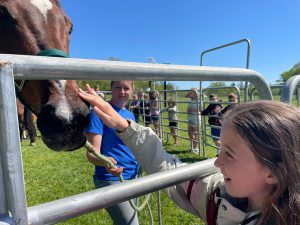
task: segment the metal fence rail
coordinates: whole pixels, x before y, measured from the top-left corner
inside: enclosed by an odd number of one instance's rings
[[[34,80],[49,79],[53,80],[62,79],[91,80],[111,80],[112,78],[116,80],[121,80],[125,78],[131,80],[156,80],[161,81],[165,80],[174,81],[249,81],[255,86],[258,91],[259,96],[263,99],[272,99],[272,95],[269,86],[260,73],[253,70],[240,68],[215,67],[193,66],[180,65],[160,64],[138,63],[132,62],[110,61],[98,60],[78,59],[30,56],[10,55],[0,54],[0,61],[13,62],[14,74],[15,79],[29,79]]]
[[[299,107],[299,102],[298,104],[299,98],[299,88],[298,86],[300,82],[300,75],[295,75],[287,80],[282,89],[281,97],[281,101],[284,102],[289,103],[291,104],[294,91],[298,88],[297,97],[297,104]]]
[[[125,80],[158,80],[181,81],[249,81],[257,88],[258,93],[262,99],[273,99],[269,86],[261,75],[255,71],[246,69],[234,68],[189,66],[124,62],[78,59],[53,58],[33,56],[7,55],[0,55],[0,127],[1,131],[0,142],[0,224],[18,224],[22,225],[33,224],[52,224],[68,218],[74,217],[85,212],[109,205],[172,185],[202,174],[203,170],[215,169],[210,160],[190,165],[182,169],[155,174],[151,179],[156,179],[160,182],[150,182],[145,178],[141,178],[132,182],[124,183],[113,188],[109,191],[97,190],[82,194],[87,199],[86,201],[77,196],[44,205],[29,208],[27,217],[26,199],[25,195],[21,154],[19,136],[15,103],[14,79],[49,80],[67,79],[84,80]],[[86,203],[95,197],[99,197],[100,205],[90,205]],[[117,188],[122,194],[114,197]],[[191,170],[195,172],[191,177]]]

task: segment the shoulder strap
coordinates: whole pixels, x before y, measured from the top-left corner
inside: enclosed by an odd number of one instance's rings
[[[217,213],[220,202],[220,199],[217,203],[216,205],[215,200],[215,196],[220,196],[220,190],[221,189],[217,188],[209,195],[208,200],[208,202],[206,210],[207,225],[216,225]]]
[[[195,181],[195,179],[194,179],[190,181],[188,186],[187,193],[187,197],[189,201],[190,201],[192,189]]]

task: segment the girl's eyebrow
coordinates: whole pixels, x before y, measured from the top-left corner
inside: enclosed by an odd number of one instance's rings
[[[235,154],[235,152],[230,146],[226,145],[224,145],[225,148],[233,154]]]

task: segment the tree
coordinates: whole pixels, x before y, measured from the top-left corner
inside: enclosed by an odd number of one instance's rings
[[[226,83],[223,81],[213,81],[215,82],[211,82],[209,86],[210,87],[222,87],[226,86]]]
[[[291,77],[295,75],[296,75],[300,74],[300,62],[298,62],[298,63],[294,65],[291,69],[280,74],[280,80],[278,81],[285,82]]]

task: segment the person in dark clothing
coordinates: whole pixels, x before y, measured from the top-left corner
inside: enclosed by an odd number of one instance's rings
[[[133,96],[133,101],[131,103],[129,108],[132,112],[134,115],[136,124],[137,123],[139,123],[140,107],[140,100],[139,100],[137,95],[135,93]]]
[[[233,109],[238,102],[238,96],[234,93],[230,93],[228,96],[228,103],[229,103],[221,112],[222,115],[225,115],[227,112],[228,111]]]
[[[214,94],[210,94],[209,97],[209,101],[211,102],[206,109],[204,109],[201,113],[202,116],[209,116],[208,121],[208,122],[211,127],[211,133],[213,141],[217,147],[217,154],[219,154],[219,149],[221,144],[220,141],[220,137],[222,122],[221,117],[222,119],[222,112],[221,114],[222,107],[220,103],[218,103],[217,96]]]

